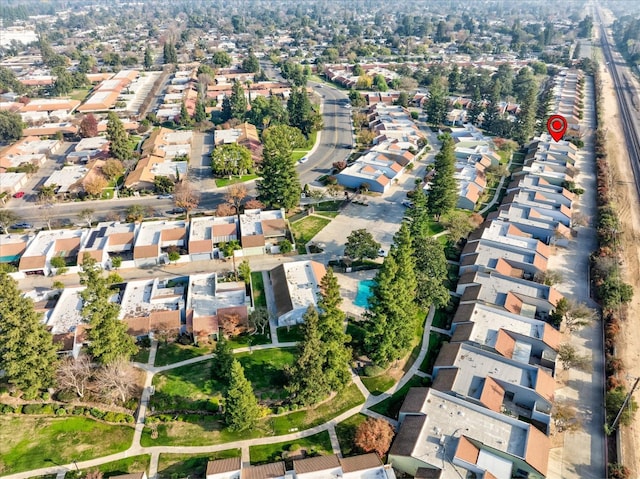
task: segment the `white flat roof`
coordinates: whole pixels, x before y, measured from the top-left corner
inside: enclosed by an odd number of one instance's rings
[[[248,236],[256,234],[263,234],[261,221],[267,220],[284,219],[285,217],[283,210],[264,210],[254,209],[252,210],[245,210],[244,214],[240,215],[240,231],[242,236]]]
[[[120,319],[131,317],[147,316],[151,311],[176,310],[184,306],[184,286],[166,287],[167,281],[157,279],[149,280],[132,281],[127,283],[120,299],[121,310],[119,315]]]
[[[241,306],[248,306],[249,297],[246,294],[245,282],[229,282],[221,283],[217,282],[217,273],[212,274],[191,275],[189,278],[189,288],[188,292],[189,296],[187,300],[188,308],[193,309],[194,313],[194,317],[209,316],[217,313],[218,309],[223,308]]]
[[[186,221],[150,221],[148,222],[143,222],[140,227],[135,243],[135,246],[140,246],[158,244],[160,243],[161,231],[177,228],[186,228]]]
[[[84,290],[84,287],[78,287],[76,288],[67,288],[63,289],[59,298],[53,310],[47,319],[46,326],[51,328],[51,334],[64,334],[73,331],[79,324],[83,322],[81,312],[83,305],[83,301],[79,293]]]
[[[307,307],[310,305],[316,305],[320,289],[317,281],[310,261],[298,261],[289,263],[283,263],[284,270],[291,300],[294,310],[300,308]]]

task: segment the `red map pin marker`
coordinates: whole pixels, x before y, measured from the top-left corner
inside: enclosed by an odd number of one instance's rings
[[[568,127],[567,120],[563,116],[559,115],[553,115],[549,117],[547,123],[547,127],[548,131],[551,136],[556,142],[560,141],[563,137]]]

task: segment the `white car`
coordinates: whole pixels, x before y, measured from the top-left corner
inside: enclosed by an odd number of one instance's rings
[[[161,194],[157,196],[157,199],[173,199],[173,195],[171,194]]]
[[[381,248],[378,251],[378,256],[381,257],[386,257],[388,256],[388,252],[385,250]]]
[[[305,163],[308,159],[308,157],[304,157],[300,159],[299,162],[300,163]]]

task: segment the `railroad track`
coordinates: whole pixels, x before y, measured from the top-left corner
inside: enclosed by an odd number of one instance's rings
[[[625,78],[624,84],[613,55],[609,39],[599,7],[597,9],[601,32],[601,41],[603,48],[603,53],[610,70],[621,114],[621,119],[635,183],[639,196],[640,194],[640,141],[636,126],[636,121],[632,113],[630,106],[629,95],[631,96],[631,104],[634,105],[634,93],[632,84]]]

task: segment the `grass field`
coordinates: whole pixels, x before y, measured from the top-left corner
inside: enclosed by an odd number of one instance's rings
[[[292,456],[299,456],[304,452],[306,456],[313,455],[327,455],[332,454],[332,449],[330,437],[327,431],[322,432],[305,438],[300,438],[293,441],[270,444],[250,447],[250,460],[252,464],[259,464],[275,462],[287,459]]]
[[[277,328],[277,334],[279,342],[297,342],[302,340],[303,336],[302,329],[300,325],[294,325],[296,326],[285,327],[281,327]]]
[[[347,456],[356,454],[360,452],[354,447],[354,439],[356,430],[359,425],[367,419],[367,416],[361,414],[357,414],[336,425],[336,432],[343,456]]]
[[[447,341],[450,339],[448,336],[435,332],[430,332],[429,337],[429,343],[427,353],[419,369],[426,373],[431,374],[435,361],[440,350],[442,346],[443,342]]]
[[[224,386],[213,378],[212,373],[213,359],[169,370],[154,376],[153,383],[157,391],[151,399],[151,405],[157,410],[216,410],[220,397],[220,392]]]
[[[375,396],[382,394],[384,392],[390,388],[395,384],[395,380],[391,377],[384,373],[378,376],[368,377],[361,377],[361,379],[366,388]]]
[[[65,478],[68,479],[74,479],[82,477],[86,477],[86,472],[98,470],[103,473],[103,478],[106,479],[110,477],[132,473],[148,471],[151,456],[147,454],[129,457],[124,459],[107,463],[94,467],[86,469],[81,469],[79,472],[74,470],[66,473]]]
[[[285,366],[293,364],[295,357],[295,348],[284,348],[278,349],[258,350],[251,353],[242,353],[235,355],[243,366],[245,375],[252,384],[254,392],[258,393],[267,391],[274,392],[284,392],[285,378],[284,370]]]
[[[241,453],[240,449],[231,449],[223,451],[203,454],[160,454],[158,468],[158,479],[171,479],[175,477],[183,478],[188,477],[191,479],[202,479],[205,477],[207,462],[211,460],[224,459],[236,457],[240,457]]]
[[[290,225],[295,237],[299,254],[305,254],[306,252],[305,245],[326,226],[330,223],[330,219],[312,216],[309,216]]]
[[[183,345],[176,343],[171,343],[165,344],[161,342],[158,347],[154,366],[162,366],[174,363],[212,353],[215,349],[215,346],[211,345],[198,346],[188,345]]]
[[[216,178],[215,180],[216,186],[220,188],[239,183],[246,182],[257,178],[260,176],[255,174],[245,175],[238,177],[232,177],[231,179],[227,178]]]
[[[197,418],[192,418],[189,422],[177,421],[162,423],[157,426],[158,437],[153,440],[149,426],[144,428],[141,440],[142,446],[161,446],[165,445],[178,446],[200,446],[218,444],[270,435],[273,431],[264,427],[257,427],[246,431],[234,433],[228,431],[216,416],[201,416]]]
[[[267,307],[266,301],[264,285],[263,279],[263,275],[261,271],[257,272],[251,272],[251,276],[254,302],[256,307]]]
[[[413,376],[407,383],[390,397],[370,408],[373,411],[391,418],[397,419],[400,409],[409,389],[412,387],[419,387],[425,385],[425,379],[418,376]]]
[[[69,463],[74,460],[81,461],[122,451],[130,446],[134,431],[132,427],[109,425],[85,417],[56,418],[19,416],[15,417],[0,416],[0,443],[2,447],[0,458],[0,473],[4,475],[37,468]]]
[[[139,349],[137,353],[132,357],[132,361],[145,364],[148,362],[150,353],[150,348],[143,347],[139,347]]]
[[[228,342],[232,349],[247,347],[250,345],[254,346],[256,345],[267,344],[271,343],[271,339],[268,335],[269,329],[265,327],[265,332],[268,333],[264,335],[256,334],[252,334],[246,333],[229,339]]]
[[[317,211],[315,214],[325,217],[330,218],[335,218],[337,215],[338,217],[339,212],[331,211]]]
[[[364,402],[364,398],[358,389],[353,383],[331,400],[323,403],[314,408],[293,412],[287,414],[274,417],[268,419],[275,435],[280,435],[299,430],[307,429],[319,425],[336,416]]]
[[[335,212],[339,211],[340,206],[343,201],[333,200],[331,201],[324,201],[314,205],[314,209],[316,212],[320,211],[324,211],[328,212],[332,211]]]

